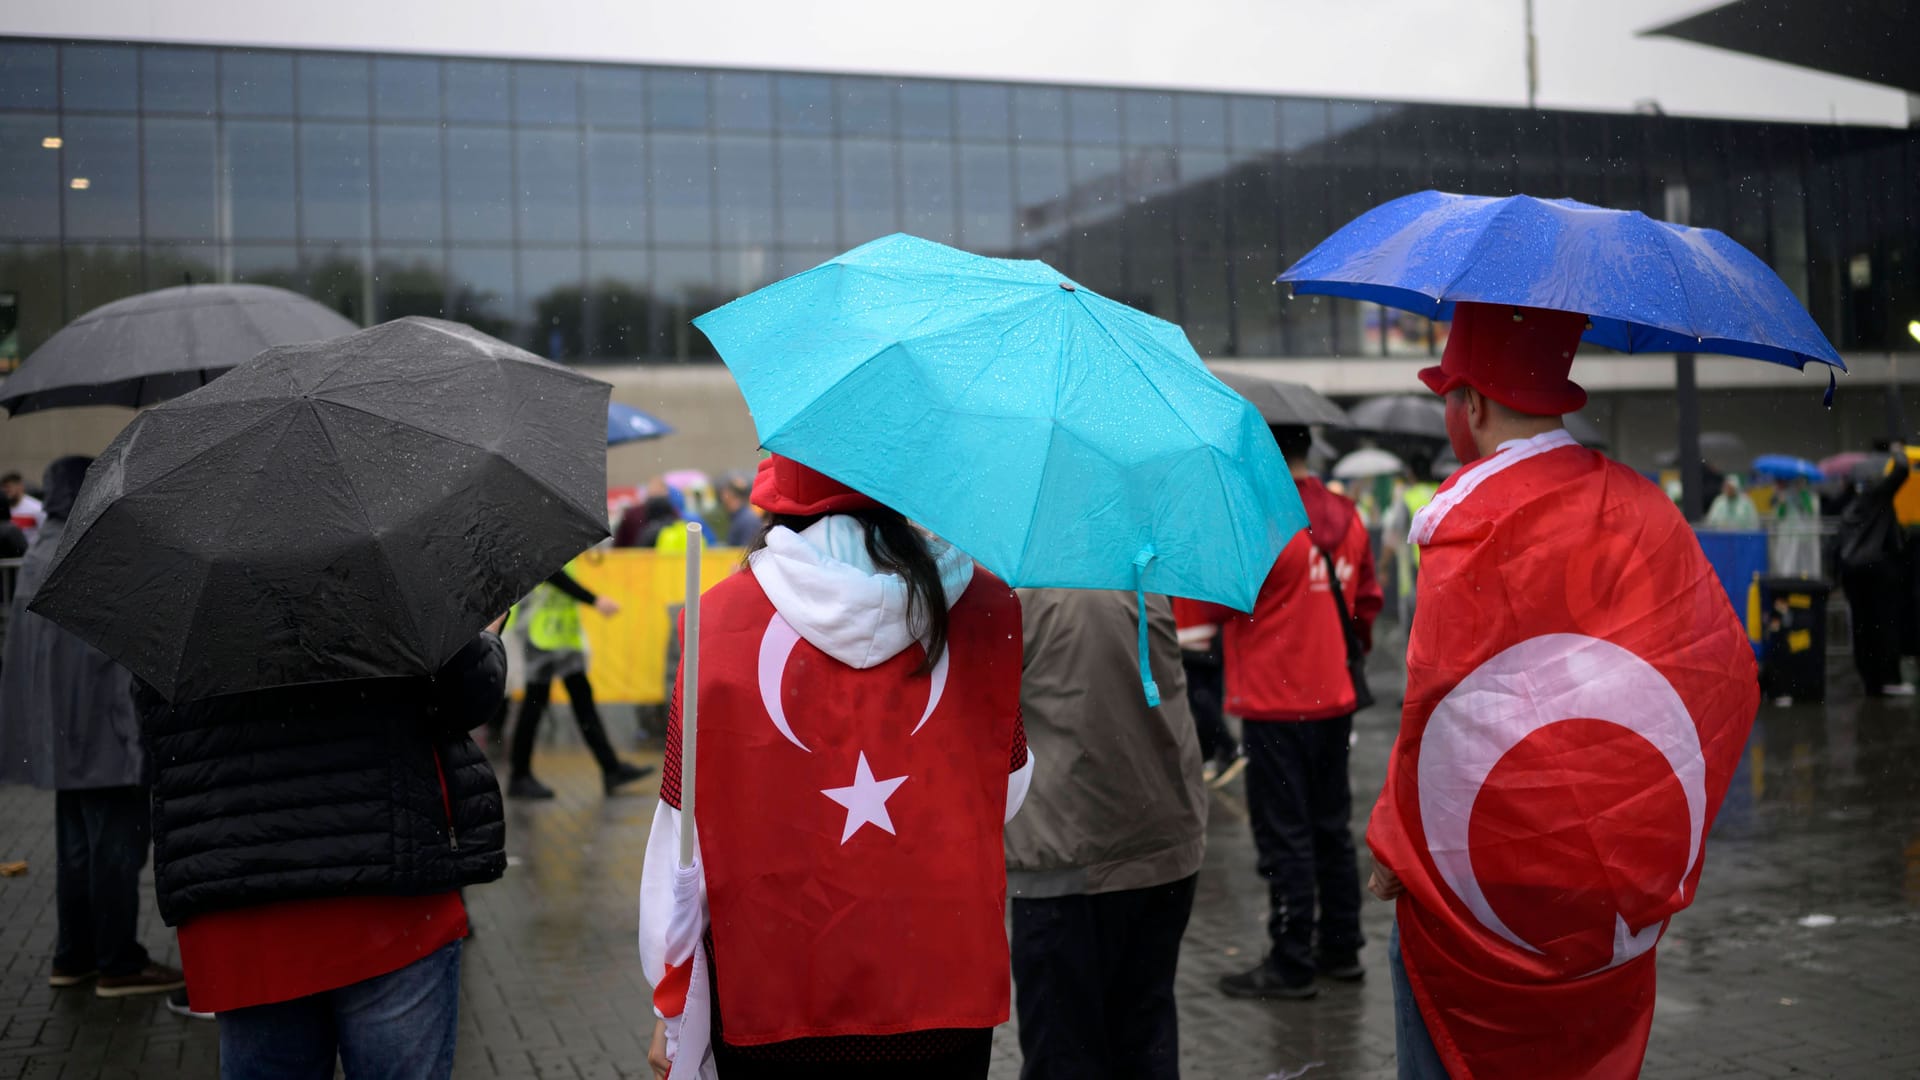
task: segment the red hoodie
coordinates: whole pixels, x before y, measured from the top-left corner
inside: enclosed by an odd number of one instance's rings
[[[1295,479],[1310,525],[1283,549],[1265,581],[1251,616],[1210,604],[1188,609],[1192,619],[1222,623],[1227,711],[1247,721],[1293,721],[1326,719],[1354,712],[1355,700],[1346,664],[1345,640],[1320,548],[1332,554],[1346,599],[1364,642],[1370,648],[1372,623],[1384,604],[1368,536],[1352,501],[1327,490],[1316,478]]]

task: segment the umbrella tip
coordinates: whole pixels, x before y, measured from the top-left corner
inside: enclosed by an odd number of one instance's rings
[[[1068,281],[1063,281],[1058,284],[1060,288],[1065,291],[1072,292],[1076,291],[1076,286]]]

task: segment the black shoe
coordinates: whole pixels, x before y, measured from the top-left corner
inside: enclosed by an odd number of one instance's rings
[[[614,770],[603,774],[604,793],[609,796],[617,794],[620,787],[652,775],[657,770],[652,766],[637,766],[621,760]]]
[[[1337,981],[1348,982],[1364,980],[1366,969],[1360,962],[1357,952],[1315,958],[1315,967],[1317,974]]]
[[[1286,981],[1265,962],[1242,974],[1224,976],[1218,981],[1222,992],[1231,997],[1247,999],[1276,1000],[1305,1000],[1318,996],[1318,986],[1310,974],[1304,982],[1293,983]]]
[[[512,798],[534,800],[547,800],[555,797],[554,791],[530,775],[522,775],[512,778],[508,786],[507,795]]]

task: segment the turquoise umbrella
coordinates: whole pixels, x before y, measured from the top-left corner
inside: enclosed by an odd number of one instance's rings
[[[1041,262],[986,258],[898,233],[872,242],[695,319],[735,374],[763,444],[869,494],[948,539],[1012,585],[1141,590],[1214,601],[1249,611],[1280,550],[1307,521],[1285,463],[1257,409],[1207,372],[1179,327],[1089,291]]]

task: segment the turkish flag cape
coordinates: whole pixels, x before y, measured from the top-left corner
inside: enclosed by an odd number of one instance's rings
[[[721,1037],[729,1045],[748,1046],[808,1037],[894,1034],[933,1028],[992,1028],[1009,1018],[1010,988],[1002,836],[1019,700],[1023,650],[1019,601],[1003,582],[976,566],[971,583],[950,610],[946,658],[930,672],[919,672],[926,654],[917,644],[871,668],[854,669],[813,646],[779,615],[752,573],[737,573],[703,595],[696,820],[709,900]]]
[[[1403,956],[1421,1013],[1453,1078],[1633,1077],[1639,1073],[1654,1005],[1655,945],[1669,918],[1692,900],[1701,872],[1704,841],[1747,739],[1759,702],[1756,668],[1746,634],[1689,526],[1662,493],[1634,472],[1555,433],[1508,448],[1456,474],[1415,522],[1413,540],[1423,545],[1417,611],[1409,643],[1407,700],[1384,791],[1369,821],[1368,845],[1407,886],[1397,911]]]

